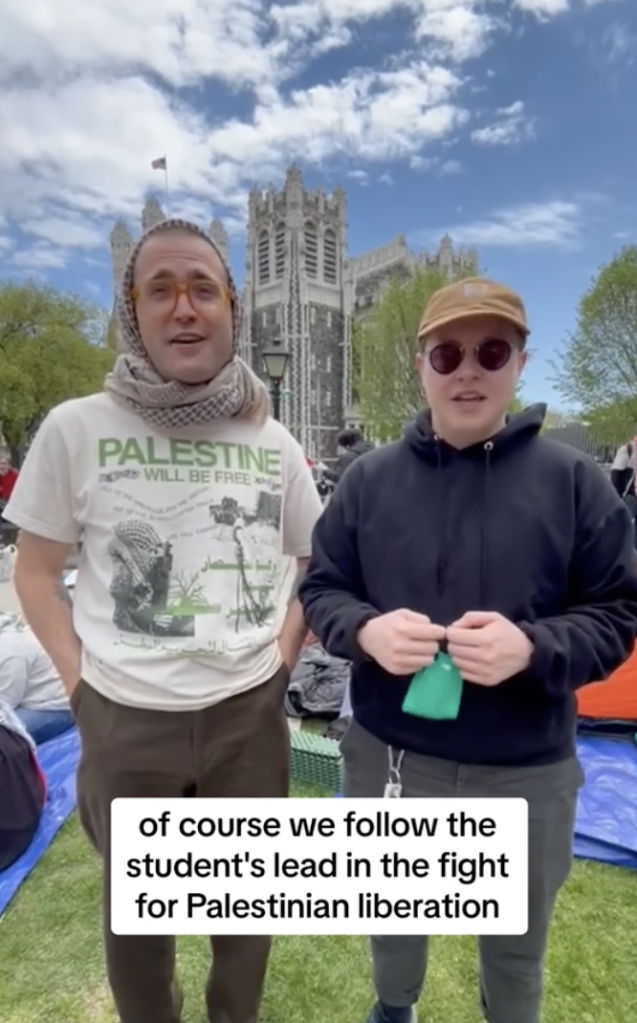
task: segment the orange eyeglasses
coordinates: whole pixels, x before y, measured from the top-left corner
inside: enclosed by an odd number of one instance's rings
[[[193,308],[204,313],[214,311],[226,305],[231,299],[230,289],[214,278],[195,278],[183,283],[169,277],[153,278],[130,290],[133,302],[142,301],[150,308],[159,313],[172,312],[175,308],[181,294],[185,294]]]

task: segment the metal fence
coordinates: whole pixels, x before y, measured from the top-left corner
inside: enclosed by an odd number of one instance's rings
[[[629,439],[624,437],[610,441],[607,437],[601,438],[596,431],[584,424],[574,423],[563,426],[545,429],[544,436],[576,448],[594,458],[602,464],[607,464],[612,462],[618,447]]]

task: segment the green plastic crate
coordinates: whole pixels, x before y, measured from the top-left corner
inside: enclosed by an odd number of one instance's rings
[[[291,757],[291,776],[296,781],[328,789],[334,792],[341,791],[342,761],[338,742],[306,731],[290,731]]]

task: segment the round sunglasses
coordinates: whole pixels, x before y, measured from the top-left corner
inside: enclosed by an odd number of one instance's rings
[[[427,353],[431,366],[440,375],[450,375],[458,369],[464,360],[468,352],[472,352],[476,361],[481,368],[489,372],[494,372],[503,368],[509,361],[512,355],[513,347],[508,341],[489,337],[472,349],[468,349],[453,341],[445,342],[436,345]]]

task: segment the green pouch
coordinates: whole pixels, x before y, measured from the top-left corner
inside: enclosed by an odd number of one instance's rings
[[[463,687],[462,676],[447,653],[440,652],[432,664],[414,675],[402,705],[403,711],[412,715],[435,720],[454,720],[458,716]]]

